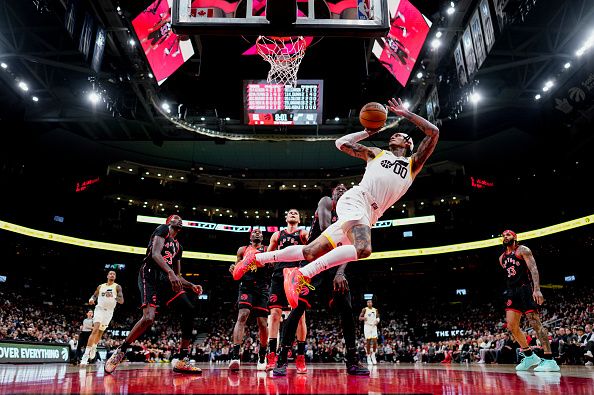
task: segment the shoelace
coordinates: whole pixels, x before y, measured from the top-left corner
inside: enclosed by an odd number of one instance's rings
[[[309,294],[309,290],[315,290],[315,287],[308,282],[303,275],[300,275],[299,278],[298,283],[295,289],[295,292],[299,295],[304,294],[302,295],[307,295],[308,292]],[[304,286],[306,287],[304,290]]]

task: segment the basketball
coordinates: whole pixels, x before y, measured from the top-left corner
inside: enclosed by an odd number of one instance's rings
[[[385,125],[387,118],[387,111],[385,106],[380,103],[375,102],[371,102],[366,104],[362,107],[360,111],[359,118],[361,124],[364,128],[373,130],[375,129],[379,129]]]

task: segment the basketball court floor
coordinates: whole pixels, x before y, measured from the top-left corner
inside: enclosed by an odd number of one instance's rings
[[[239,373],[230,373],[225,365],[201,364],[204,373],[198,377],[173,373],[169,364],[124,363],[111,375],[104,375],[102,364],[83,368],[62,364],[24,365],[0,365],[0,394],[44,393],[75,393],[86,394],[107,393],[134,394],[264,394],[268,395],[293,394],[516,394],[569,394],[574,395],[594,393],[594,368],[574,366],[563,366],[561,373],[516,372],[513,365],[422,365],[418,364],[380,365],[372,367],[370,377],[347,376],[343,364],[310,364],[307,374],[298,375],[292,366],[287,377],[274,377],[269,373],[255,371],[255,365],[244,365]]]

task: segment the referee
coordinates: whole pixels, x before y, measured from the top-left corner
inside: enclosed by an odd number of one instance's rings
[[[83,352],[87,344],[89,338],[92,332],[93,326],[93,310],[88,310],[81,326],[81,332],[79,336],[76,353],[76,358],[77,364],[80,360]]]

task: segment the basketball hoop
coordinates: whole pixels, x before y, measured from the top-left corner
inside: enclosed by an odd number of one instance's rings
[[[293,37],[259,36],[256,42],[257,52],[263,59],[269,63],[271,67],[267,79],[267,83],[272,83],[295,86],[297,79],[297,73],[305,52],[307,45],[306,41],[303,36]]]

